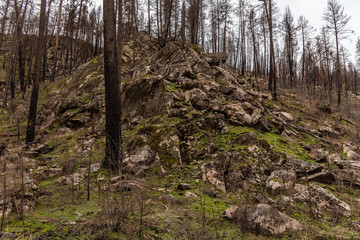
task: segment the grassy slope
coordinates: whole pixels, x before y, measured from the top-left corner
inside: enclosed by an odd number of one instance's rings
[[[222,218],[222,213],[229,206],[250,203],[252,194],[260,192],[276,201],[280,196],[271,196],[261,187],[250,186],[249,192],[238,193],[219,194],[219,198],[211,198],[205,193],[213,188],[210,184],[195,180],[194,176],[199,172],[201,164],[197,162],[187,166],[178,166],[163,173],[157,168],[152,169],[144,182],[145,190],[120,193],[109,193],[103,190],[104,181],[97,181],[97,174],[92,175],[91,201],[86,201],[86,186],[62,186],[55,183],[58,178],[46,179],[40,183],[42,191],[49,194],[38,199],[35,210],[25,215],[24,223],[18,220],[18,216],[14,213],[6,220],[6,231],[20,233],[29,238],[37,236],[49,239],[87,239],[91,238],[136,239],[141,227],[142,236],[146,239],[240,239],[272,239],[267,237],[263,237],[241,232],[241,227]],[[198,141],[197,149],[203,147],[201,143],[210,141],[216,143],[219,148],[218,152],[234,149],[239,151],[248,147],[236,144],[235,140],[238,134],[251,131],[257,133],[259,139],[263,139],[273,145],[276,152],[285,152],[304,160],[310,160],[300,143],[317,144],[316,140],[309,135],[301,134],[295,138],[296,143],[290,143],[274,132],[266,133],[261,133],[254,129],[247,127],[236,127],[230,126],[227,134],[211,135],[201,130],[194,134],[194,138]],[[304,227],[303,231],[282,236],[283,239],[310,239],[319,236],[328,239],[344,239],[360,238],[359,234],[353,226],[349,226],[349,219],[341,219],[336,223],[332,222],[333,216],[326,214],[320,222],[312,219],[305,204],[296,203],[294,208],[282,209],[286,213],[300,221]],[[47,144],[56,147],[54,151],[44,156],[52,159],[51,165],[62,161],[65,165],[67,160],[76,162],[76,168],[84,165],[88,159],[72,149],[87,136],[89,129],[83,129],[67,134],[61,134],[57,132],[58,125],[54,125],[52,130],[47,130]],[[349,203],[355,214],[352,220],[359,220],[360,203],[354,199],[360,198],[360,192],[356,190],[350,190],[341,186],[327,186],[335,195]],[[123,133],[125,145],[135,134],[147,132],[156,140],[156,131],[148,131],[150,127],[159,128],[158,122],[156,118],[145,120],[132,130]],[[39,106],[46,103],[50,96],[61,88],[65,83],[66,79],[62,78],[45,88],[41,87]],[[104,147],[104,136],[99,135],[97,139],[93,151],[93,162],[100,162],[103,157]],[[177,190],[177,186],[180,182],[190,183],[191,191],[197,195],[198,199],[186,199],[183,191]],[[174,129],[181,119],[165,117],[165,122],[159,127],[165,129]],[[5,133],[9,129],[5,126],[9,118],[9,112],[2,111],[0,132]],[[111,210],[124,215],[119,226],[109,220]],[[283,109],[311,124],[317,124],[308,119],[300,112],[290,108],[283,107]],[[176,200],[170,203],[160,201],[159,197],[165,194],[172,194]],[[288,104],[301,109],[305,107],[294,100],[289,99]],[[26,119],[24,115],[20,120],[21,131],[25,131]],[[108,177],[110,173],[102,170],[101,175]],[[91,76],[96,78],[98,74],[97,70]],[[116,204],[124,209],[115,209]],[[202,163],[213,159],[205,158]],[[143,219],[139,218],[143,210]],[[269,106],[275,104],[268,101]],[[103,227],[104,222],[109,229]],[[104,221],[99,224],[99,219]],[[17,137],[11,137],[15,141]],[[12,132],[17,130],[13,127]],[[104,210],[110,211],[105,214]]]

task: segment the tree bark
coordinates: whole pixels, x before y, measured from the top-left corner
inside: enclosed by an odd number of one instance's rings
[[[38,49],[36,53],[35,64],[35,74],[32,91],[29,111],[29,115],[27,128],[26,143],[30,143],[34,141],[35,137],[36,124],[37,106],[38,99],[39,85],[41,74],[41,67],[42,55],[44,51],[45,47],[45,29],[46,17],[45,12],[46,4],[46,0],[41,0],[40,18],[39,29]]]
[[[111,0],[103,0],[104,34],[104,57],[105,79],[105,96],[106,118],[106,143],[105,158],[103,162],[103,166],[110,169],[119,169],[120,165],[121,155],[121,101],[120,87],[118,75],[117,50],[116,49],[116,26],[114,6],[114,2]]]

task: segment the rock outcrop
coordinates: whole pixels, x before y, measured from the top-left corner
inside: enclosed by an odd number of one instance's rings
[[[253,206],[242,207],[236,208],[233,207],[225,211],[225,217],[229,218],[234,219],[244,226],[244,228],[252,232],[263,235],[279,235],[291,230],[298,231],[303,229],[300,222],[290,217],[285,214],[274,209],[270,206],[266,204],[260,204]]]

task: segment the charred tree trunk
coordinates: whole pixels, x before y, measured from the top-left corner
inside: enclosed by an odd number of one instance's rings
[[[106,143],[105,158],[103,162],[103,166],[110,169],[117,169],[120,167],[121,153],[121,118],[120,97],[121,99],[120,91],[120,87],[118,75],[117,53],[116,48],[116,26],[114,6],[114,2],[111,0],[103,0],[104,34],[104,56],[105,78],[105,96],[106,118]]]
[[[37,108],[39,85],[41,73],[41,68],[42,54],[45,48],[45,27],[46,17],[45,12],[46,4],[46,0],[41,0],[40,18],[39,29],[38,49],[36,53],[35,64],[35,74],[33,86],[29,111],[29,115],[27,128],[26,143],[30,143],[34,141],[35,137],[36,122]]]

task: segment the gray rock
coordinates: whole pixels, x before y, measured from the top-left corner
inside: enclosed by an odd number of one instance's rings
[[[136,154],[131,155],[128,157],[124,158],[123,162],[125,165],[125,169],[128,171],[132,172],[136,172],[140,170],[141,167],[143,170],[147,169],[150,165],[155,164],[155,163],[160,161],[160,159],[157,153],[151,149],[148,145],[145,145],[145,146],[139,149],[134,153]]]
[[[256,144],[257,140],[257,134],[253,132],[246,132],[241,134],[237,137],[236,142],[241,145],[249,145]]]
[[[309,157],[310,157],[318,162],[326,162],[326,159],[329,154],[329,152],[324,149],[314,149],[310,152]]]
[[[39,144],[32,146],[30,149],[30,151],[35,152],[41,155],[48,153],[54,150],[54,148],[50,146],[48,146],[44,144]]]
[[[290,113],[286,112],[280,112],[280,116],[283,120],[288,121],[292,121],[294,120],[294,116]]]
[[[207,74],[211,73],[211,69],[210,65],[206,62],[199,62],[193,67],[193,71],[196,73],[200,73]]]
[[[327,163],[332,164],[333,164],[337,161],[341,161],[342,160],[342,156],[341,155],[337,153],[333,153],[333,154],[328,155],[326,158]]]
[[[315,173],[305,176],[300,179],[303,181],[313,181],[328,184],[333,184],[336,180],[334,174],[328,170],[322,170],[321,172]]]
[[[332,136],[335,137],[340,135],[340,133],[336,131],[332,128],[329,126],[319,126],[318,130],[322,133],[322,135],[328,136]]]
[[[230,95],[236,88],[237,87],[230,86],[226,86],[222,85],[219,87],[219,91],[224,94],[226,95]]]
[[[360,158],[360,157],[356,152],[355,153],[356,149],[351,143],[345,143],[343,146],[343,151],[347,156],[347,160],[359,160]]]
[[[236,212],[237,220],[243,223],[246,229],[252,232],[260,234],[269,236],[274,235],[279,235],[291,230],[299,231],[303,229],[299,221],[292,218],[285,214],[274,209],[270,205],[264,204],[260,204],[250,207],[245,207],[239,208]]]
[[[224,68],[215,66],[217,67],[212,67],[212,73],[216,79],[216,82],[220,84],[221,85],[226,85],[230,86],[232,85],[236,86],[239,85],[236,79],[230,72],[225,70]]]
[[[173,195],[171,194],[166,194],[162,195],[160,198],[159,196],[159,200],[166,204],[168,204],[174,202],[175,199]]]
[[[190,48],[186,53],[185,55],[186,61],[192,68],[194,66],[198,63],[202,61],[201,60],[198,53],[195,50]]]
[[[196,194],[189,191],[186,191],[184,195],[186,198],[198,199],[199,198]]]
[[[253,97],[244,90],[241,88],[236,88],[236,89],[232,91],[231,97],[235,98],[236,100],[243,101],[249,101],[253,100]]]
[[[193,107],[202,110],[207,109],[209,108],[209,104],[210,102],[206,93],[200,89],[194,89],[189,93],[188,98],[190,102]]]
[[[334,163],[341,169],[360,169],[360,161],[350,160],[335,160]]]
[[[50,168],[44,171],[44,172],[48,178],[52,178],[58,176],[62,174],[62,168]]]
[[[182,190],[186,190],[191,189],[190,185],[186,183],[179,183],[177,187],[177,189]]]
[[[346,185],[352,187],[350,188],[360,189],[360,176],[359,169],[344,169],[340,170],[337,170],[336,175],[335,173],[336,180],[338,183]]]
[[[84,173],[77,172],[75,173],[67,176],[63,176],[54,182],[65,185],[72,185],[77,186],[81,184],[81,183],[84,179]]]
[[[94,163],[96,164],[91,164],[90,167],[90,171],[91,173],[98,172],[100,169],[100,163]]]
[[[273,171],[266,181],[266,186],[269,191],[273,194],[275,195],[280,193],[285,190],[289,190],[289,189],[293,188],[297,178],[296,176],[296,172],[293,170],[288,170],[283,169],[279,170]]]
[[[206,163],[201,166],[201,172],[203,181],[209,182],[211,184],[218,190],[222,191],[222,192],[226,193],[226,189],[225,184],[223,180],[220,180],[223,178],[216,168],[214,162],[208,162],[210,163]]]
[[[211,130],[218,130],[220,131],[227,126],[225,122],[225,118],[223,114],[219,113],[210,113],[209,115],[198,121],[198,125],[200,129]]]
[[[321,172],[323,168],[324,167],[319,164],[314,163],[296,159],[292,158],[288,158],[284,166],[288,169],[293,169],[296,173],[298,177],[302,177],[308,175],[309,175],[320,172]]]
[[[317,206],[317,208],[321,210],[336,211],[336,214],[346,216],[348,217],[352,215],[350,206],[346,203],[342,201],[337,198],[331,193],[325,189],[321,187],[316,184],[311,183],[308,187],[298,184],[295,185],[294,189],[296,193],[294,196],[294,200],[304,202],[309,202],[309,201],[313,204]]]
[[[223,215],[223,219],[224,218],[228,220],[234,220],[236,216],[236,211],[240,208],[236,206],[232,206],[228,208],[224,211]]]
[[[240,103],[233,103],[235,104],[230,104],[226,106],[226,113],[227,117],[232,124],[237,125],[250,125],[252,124],[252,120],[251,115],[248,114],[243,108],[242,104]]]
[[[137,116],[141,116],[145,118],[168,113],[170,108],[172,105],[172,101],[171,94],[166,91],[166,84],[161,77],[156,77],[148,79],[141,79],[128,82],[123,85],[122,93],[121,98],[123,110],[123,115],[127,117],[128,119],[132,119]],[[146,104],[142,103],[146,102]]]
[[[220,63],[224,63],[226,62],[228,58],[228,54],[225,52],[221,52],[219,53],[212,53],[204,54],[205,58],[205,60],[210,64],[208,65],[215,66],[219,66]]]

